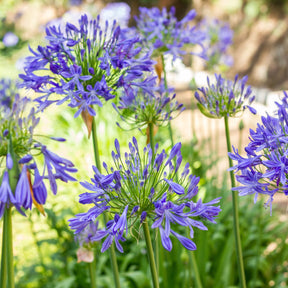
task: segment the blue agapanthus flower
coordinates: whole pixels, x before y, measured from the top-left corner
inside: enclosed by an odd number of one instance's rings
[[[283,193],[288,196],[288,183],[287,179],[288,171],[288,123],[287,104],[288,96],[284,91],[284,97],[281,103],[276,103],[278,107],[276,116],[267,115],[261,117],[262,123],[258,123],[255,131],[251,129],[250,131],[249,144],[245,147],[246,157],[239,155],[238,151],[234,147],[234,153],[229,153],[230,158],[238,163],[230,169],[241,172],[241,175],[236,175],[236,179],[242,185],[233,189],[239,191],[239,196],[250,195],[255,195],[255,202],[259,194],[263,194],[269,196],[266,205],[270,205],[271,213],[273,198],[276,193]]]
[[[200,111],[206,116],[210,118],[234,117],[241,115],[247,107],[251,113],[256,114],[256,110],[249,105],[255,100],[255,95],[252,95],[252,91],[251,86],[244,87],[249,77],[245,76],[241,79],[236,74],[234,81],[229,80],[225,79],[220,75],[215,74],[215,82],[211,83],[207,76],[207,81],[208,87],[197,88],[201,93],[195,92],[195,97],[198,101],[197,105]]]
[[[192,240],[179,234],[173,229],[178,225],[190,228],[190,237],[193,238],[195,227],[202,230],[208,230],[203,223],[203,219],[215,223],[214,219],[221,210],[219,206],[213,206],[219,202],[219,197],[205,204],[201,199],[193,201],[198,192],[199,177],[190,174],[188,162],[177,181],[176,176],[182,162],[181,150],[181,143],[177,143],[168,154],[163,150],[158,152],[158,145],[155,146],[155,158],[149,144],[141,151],[135,138],[133,138],[132,143],[129,143],[129,152],[121,154],[119,142],[115,139],[115,150],[111,153],[116,168],[109,169],[106,163],[102,165],[108,174],[102,175],[97,168],[93,167],[95,174],[91,181],[80,184],[90,192],[81,193],[79,202],[91,208],[86,212],[78,214],[73,218],[69,220],[71,229],[77,234],[84,230],[91,222],[95,222],[101,214],[106,213],[111,217],[105,228],[96,231],[94,235],[90,237],[90,241],[97,241],[104,240],[102,246],[102,252],[108,249],[114,241],[118,250],[124,252],[120,242],[125,241],[130,227],[134,229],[144,221],[148,221],[153,229],[159,229],[163,247],[170,251],[172,247],[171,236],[175,236],[187,250],[196,250],[196,245]]]
[[[34,129],[38,124],[40,119],[36,116],[34,108],[28,109],[31,102],[27,97],[21,98],[16,89],[16,85],[10,80],[0,79],[0,175],[3,174],[0,183],[0,218],[2,217],[6,207],[15,206],[20,213],[25,215],[23,210],[32,209],[32,202],[43,214],[44,212],[42,205],[45,204],[47,196],[47,188],[44,180],[48,179],[52,193],[57,194],[57,178],[64,182],[71,181],[77,181],[69,174],[77,171],[72,162],[59,156],[51,151],[34,137]],[[44,165],[41,164],[41,173],[37,163],[40,156],[44,161]],[[65,141],[65,139],[51,137],[51,139],[58,141]]]
[[[135,17],[136,23],[136,29],[142,38],[142,44],[153,51],[154,57],[163,54],[168,54],[172,55],[174,60],[178,57],[181,57],[187,53],[186,46],[199,45],[202,47],[202,51],[196,55],[206,58],[202,44],[202,42],[205,38],[205,34],[201,31],[196,29],[196,26],[190,26],[188,23],[195,18],[196,14],[195,10],[191,10],[182,20],[178,21],[175,15],[175,7],[172,7],[169,12],[164,8],[160,10],[156,7],[151,8],[139,7],[140,15]]]
[[[233,58],[226,53],[230,45],[231,47],[233,36],[233,32],[230,28],[228,23],[222,22],[216,19],[211,20],[205,19],[198,24],[197,28],[205,34],[205,39],[202,43],[205,48],[207,58],[206,65],[208,69],[212,70],[215,66],[219,65],[223,65],[232,66],[233,62]]]
[[[102,29],[100,23],[100,16],[93,20],[89,20],[87,15],[83,15],[79,21],[79,25],[77,26],[67,22],[64,30],[59,27],[51,26],[46,28],[46,39],[49,43],[45,46],[38,46],[37,50],[29,49],[33,55],[26,58],[25,74],[19,75],[23,80],[22,86],[33,90],[42,96],[35,98],[39,105],[39,109],[42,110],[53,103],[59,105],[67,101],[69,106],[77,108],[76,117],[83,112],[95,116],[95,110],[91,107],[94,105],[102,106],[102,101],[107,101],[115,97],[119,88],[123,88],[127,90],[132,90],[134,85],[141,86],[139,79],[146,71],[153,71],[153,62],[147,53],[142,55],[141,48],[135,46],[139,41],[138,37],[127,38],[123,39],[120,27],[116,25],[116,20],[110,28],[107,20],[104,28]]]
[[[158,126],[163,126],[169,121],[175,118],[185,109],[181,103],[176,100],[176,93],[170,96],[174,89],[172,88],[165,88],[163,81],[158,86],[156,83],[156,79],[144,80],[142,81],[147,83],[147,89],[143,90],[143,86],[133,91],[125,91],[120,98],[118,106],[112,104],[115,109],[118,113],[123,121],[132,129],[141,129],[147,127],[147,125],[152,124]]]

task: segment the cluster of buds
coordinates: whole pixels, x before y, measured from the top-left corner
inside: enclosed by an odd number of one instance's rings
[[[210,118],[235,117],[241,115],[247,107],[251,113],[256,114],[256,110],[249,105],[255,100],[255,95],[251,96],[252,92],[251,86],[244,87],[249,77],[246,76],[241,79],[236,74],[234,81],[229,80],[225,79],[220,75],[215,74],[215,82],[212,84],[207,76],[207,81],[208,87],[198,88],[202,95],[200,95],[196,90],[195,97],[198,101],[197,105],[200,111],[206,116]]]

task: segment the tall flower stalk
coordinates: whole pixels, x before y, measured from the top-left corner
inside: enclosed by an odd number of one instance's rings
[[[168,86],[167,75],[165,61],[164,56],[165,55],[161,54],[161,60],[163,69],[164,79],[163,77],[164,81],[164,86],[166,90],[168,90]],[[174,146],[173,133],[172,127],[171,125],[171,121],[169,121],[168,124],[169,137],[170,137],[171,144],[172,148]]]
[[[254,115],[257,111],[249,105],[254,101],[255,96],[252,96],[252,91],[250,86],[244,87],[248,79],[246,76],[242,79],[238,78],[238,74],[233,81],[227,80],[220,75],[215,75],[215,82],[211,83],[210,79],[207,78],[208,87],[204,87],[197,89],[202,93],[195,92],[195,97],[198,102],[197,104],[200,111],[207,117],[217,119],[224,118],[226,139],[228,155],[230,155],[232,147],[231,148],[229,125],[229,117],[240,116],[247,107]],[[241,287],[246,287],[245,272],[244,268],[240,233],[238,196],[235,192],[235,178],[234,173],[230,170],[230,175],[232,191],[233,217],[233,222],[235,243],[239,278]],[[229,162],[229,167],[233,167],[232,160],[229,156],[228,158]]]
[[[195,255],[195,254],[192,250],[190,254],[189,252],[189,258],[191,262],[192,270],[193,268],[193,273],[195,277],[196,286],[197,288],[201,288],[203,287],[201,279],[199,272],[197,261]]]
[[[239,208],[238,197],[237,193],[232,189],[236,187],[235,178],[233,171],[230,171],[230,175],[232,192],[233,217],[233,221],[234,233],[236,249],[236,253],[238,265],[238,270],[240,281],[241,287],[245,288],[246,286],[245,274],[242,249],[240,232],[239,217]],[[232,148],[230,138],[230,134],[229,127],[228,118],[226,115],[224,118],[225,126],[225,131],[227,148],[227,152],[231,154]],[[232,167],[233,165],[232,161],[230,157],[228,157],[229,163],[229,167]]]
[[[1,267],[1,287],[6,288],[6,287],[13,288],[15,287],[14,282],[14,274],[13,253],[13,244],[12,223],[12,211],[11,213],[12,208],[8,208],[4,213],[3,218],[3,227],[2,231],[3,235],[2,240],[2,246]]]
[[[152,277],[153,285],[154,288],[159,288],[158,274],[159,274],[156,264],[155,260],[154,255],[150,233],[148,224],[145,219],[144,222],[142,224],[145,240],[148,254],[148,258],[149,260],[151,273]]]
[[[14,264],[13,257],[14,259],[13,250],[13,239],[12,212],[12,207],[9,207],[5,212],[4,217],[6,217],[7,218],[3,220],[5,224],[3,228],[3,233],[7,233],[6,234],[7,264],[7,272],[8,278],[7,287],[9,288],[13,288],[15,287],[14,280]],[[8,150],[10,155],[13,162],[14,169],[13,166],[8,173],[10,177],[9,178],[11,179],[9,184],[12,191],[15,191],[17,186],[17,181],[19,177],[19,171],[15,157],[14,151],[13,150],[11,138],[10,139],[8,146]]]
[[[7,251],[8,253],[7,244],[7,233],[8,235],[7,228],[7,213],[5,210],[3,219],[2,236],[2,240],[1,259],[1,279],[0,277],[1,283],[1,287],[6,288],[7,282]]]
[[[153,282],[154,287],[159,287],[158,274],[160,277],[160,270],[163,271],[160,268],[160,264],[163,268],[163,263],[160,263],[160,258],[163,259],[163,252],[161,256],[160,253],[160,238],[159,236],[158,238],[156,233],[158,232],[154,233],[155,238],[154,251],[153,251],[151,239],[149,229],[147,222],[143,222],[143,227],[148,255]],[[147,144],[150,144],[150,146],[152,150],[152,160],[156,159],[155,158],[155,151],[154,130],[154,126],[153,122],[149,122],[151,123],[148,123],[148,127]]]

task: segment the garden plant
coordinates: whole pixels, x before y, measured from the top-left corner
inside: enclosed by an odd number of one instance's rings
[[[177,20],[175,8],[140,7],[133,27],[124,27],[120,18],[102,20],[102,13],[80,13],[71,22],[62,18],[47,25],[37,45],[29,45],[12,31],[0,34],[4,47],[1,53],[25,48],[25,58],[22,69],[16,79],[0,78],[0,217],[2,221],[0,287],[5,288],[54,287],[58,288],[99,287],[152,287],[156,288],[185,287],[275,287],[287,281],[287,239],[283,232],[286,226],[276,209],[272,210],[272,202],[277,194],[287,195],[287,173],[288,97],[286,92],[276,104],[275,114],[263,116],[256,129],[250,130],[249,143],[244,149],[231,144],[229,122],[233,117],[245,118],[247,113],[256,117],[257,112],[253,105],[257,96],[247,84],[248,78],[236,76],[232,81],[223,73],[234,62],[228,51],[232,43],[233,33],[228,24],[215,19],[206,18],[200,21],[195,10],[190,10],[181,20]],[[198,112],[215,121],[224,121],[228,166],[220,171],[217,162],[221,160],[218,151],[213,151],[212,135],[208,140],[208,152],[193,128],[193,142],[187,143],[178,140],[180,134],[174,126],[174,119],[181,117],[189,108],[178,102],[177,91],[169,81],[167,68],[186,58],[203,61],[205,70],[214,73],[214,77],[207,76],[207,85],[202,87],[193,79],[193,95],[198,107],[193,110],[194,127],[202,124],[197,122],[194,114]],[[18,244],[19,226],[24,227],[28,249]],[[124,3],[116,3],[104,9],[120,9]],[[246,197],[253,194],[255,205]],[[274,242],[271,234],[279,235]],[[48,197],[50,189],[55,197]],[[265,204],[261,195],[268,197]]]

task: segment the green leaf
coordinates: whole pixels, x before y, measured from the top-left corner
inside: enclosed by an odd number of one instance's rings
[[[133,287],[142,288],[150,288],[150,282],[148,278],[143,272],[139,271],[135,271],[131,272],[123,273],[122,275],[126,277],[136,286]]]
[[[73,285],[75,281],[75,277],[74,276],[70,276],[72,277],[66,278],[66,279],[61,281],[56,284],[57,285],[53,287],[57,288],[69,288],[73,286],[71,285]]]
[[[227,239],[226,244],[222,252],[218,257],[220,257],[220,260],[218,266],[217,273],[216,271],[215,283],[222,284],[224,285],[221,287],[227,287],[227,279],[229,279],[229,274],[234,272],[231,271],[232,266],[231,265],[227,265],[227,263],[230,263],[231,259],[232,253],[234,250],[233,243],[234,239],[232,230],[229,235],[226,239]]]

